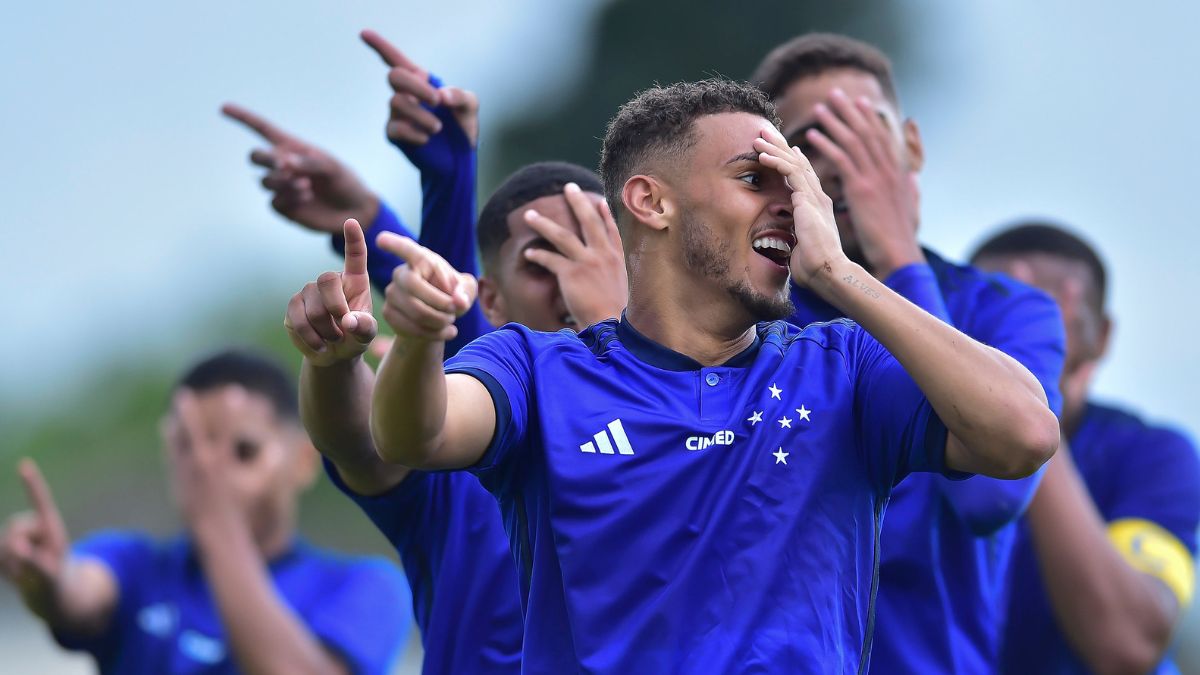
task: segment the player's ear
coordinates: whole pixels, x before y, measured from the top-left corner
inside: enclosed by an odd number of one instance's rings
[[[319,453],[307,435],[302,430],[296,429],[293,451],[295,455],[293,463],[293,480],[296,487],[300,490],[306,490],[314,484],[319,474],[320,457]]]
[[[1105,312],[1100,318],[1100,326],[1096,352],[1094,357],[1097,361],[1101,359],[1107,354],[1114,325],[1113,319]]]
[[[498,327],[508,323],[507,310],[503,297],[499,291],[499,285],[491,276],[486,273],[478,278],[478,299],[481,308],[486,318],[493,326]]]
[[[664,231],[670,224],[675,212],[674,204],[667,193],[666,186],[654,177],[640,174],[630,177],[625,183],[622,190],[622,200],[625,208],[635,220],[655,230]]]
[[[908,163],[909,170],[915,173],[920,171],[923,166],[924,160],[924,154],[923,145],[920,134],[919,128],[915,120],[908,118],[903,123],[902,130],[903,142]]]

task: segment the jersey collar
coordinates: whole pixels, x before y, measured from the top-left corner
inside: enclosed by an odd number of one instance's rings
[[[638,359],[647,364],[664,370],[677,371],[694,371],[701,370],[706,367],[690,357],[672,350],[657,343],[638,332],[627,320],[623,312],[621,318],[616,327],[617,336],[623,346]],[[724,363],[720,367],[738,368],[750,365],[753,361],[761,344],[760,329],[756,327],[755,337],[751,345]]]

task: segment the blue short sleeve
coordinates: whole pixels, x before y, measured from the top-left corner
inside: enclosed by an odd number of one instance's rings
[[[945,469],[945,452],[947,429],[913,379],[887,350],[864,330],[858,329],[852,334],[849,353],[855,388],[855,415],[859,447],[865,454],[875,486],[881,491],[887,491],[909,473],[916,471],[942,473],[955,478],[967,476]]]
[[[947,323],[953,324],[935,273],[930,265],[923,263],[916,263],[901,268],[892,273],[885,281],[885,285],[934,316]]]
[[[1010,281],[1004,302],[992,301],[986,303],[1005,310],[988,318],[989,329],[986,339],[979,335],[981,341],[1012,357],[1029,370],[1043,387],[1050,409],[1059,417],[1062,412],[1062,398],[1059,388],[1066,348],[1066,339],[1060,310],[1052,298],[1040,290]]]
[[[1141,439],[1140,447],[1127,449],[1122,455],[1119,490],[1105,510],[1109,522],[1130,518],[1146,519],[1155,523],[1172,534],[1195,556],[1197,549],[1197,529],[1200,525],[1200,458],[1193,443],[1185,436],[1171,429],[1158,427],[1148,429]]]
[[[125,623],[122,618],[132,604],[131,598],[137,595],[140,583],[146,579],[145,571],[153,558],[155,545],[152,539],[139,533],[110,530],[95,533],[75,543],[70,551],[73,558],[97,561],[105,566],[113,576],[119,589],[117,605],[104,633],[94,636],[84,636],[55,631],[53,636],[59,644],[67,649],[87,651],[96,654],[110,646],[119,638],[120,626]]]
[[[498,468],[510,461],[512,450],[523,443],[529,424],[529,416],[532,410],[533,374],[532,361],[527,341],[530,330],[516,324],[510,324],[479,338],[462,349],[445,364],[446,374],[462,373],[475,377],[486,387],[491,395],[496,414],[496,428],[492,441],[484,455],[471,469],[478,473]]]
[[[405,580],[396,566],[384,559],[368,559],[356,563],[345,571],[334,587],[329,588],[323,593],[324,601],[305,620],[313,634],[329,649],[338,655],[355,675],[383,675],[389,672],[404,643],[408,628],[410,598]]]

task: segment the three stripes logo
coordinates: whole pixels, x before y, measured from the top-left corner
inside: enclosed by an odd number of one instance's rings
[[[594,443],[589,441],[579,446],[582,452],[592,454],[608,454],[633,455],[634,451],[624,430],[620,418],[607,424],[607,430],[602,430],[594,435]],[[611,442],[609,436],[611,432]]]

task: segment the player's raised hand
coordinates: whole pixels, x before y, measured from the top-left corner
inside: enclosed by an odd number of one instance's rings
[[[362,354],[377,334],[378,326],[372,314],[372,301],[367,266],[367,247],[364,234],[358,222],[352,219],[345,222],[343,232],[345,239],[345,264],[342,272],[324,272],[313,282],[307,283],[289,302],[285,318],[285,326],[294,345],[314,366],[322,367],[350,360]]]
[[[568,311],[575,320],[579,329],[608,318],[618,316],[628,302],[628,282],[621,240],[615,221],[605,200],[586,194],[573,182],[564,187],[564,195],[580,225],[581,236],[532,209],[523,214],[529,226],[554,246],[555,250],[525,249],[526,258],[554,273]]]
[[[36,464],[29,458],[20,463],[18,470],[32,511],[15,514],[8,522],[0,539],[0,571],[13,584],[32,607],[49,597],[64,568],[70,542],[66,529],[48,486]]]
[[[772,129],[753,141],[753,148],[759,152],[759,160],[763,165],[780,173],[791,190],[792,211],[797,242],[793,249],[790,265],[793,281],[804,286],[820,271],[835,262],[839,263],[847,258],[841,247],[830,199],[824,191],[809,161],[797,147],[789,147],[781,134]]]
[[[843,191],[853,222],[854,232],[866,260],[878,277],[885,278],[896,269],[924,259],[916,234],[919,218],[918,206],[919,198],[916,176],[903,161],[898,137],[887,118],[874,108],[868,99],[861,97],[853,100],[840,89],[834,89],[828,103],[816,104],[814,114],[821,127],[808,129],[804,138],[837,167]]]
[[[457,335],[456,318],[465,313],[476,300],[478,289],[476,279],[471,275],[458,272],[439,255],[408,238],[384,231],[377,239],[377,246],[402,258],[406,264],[398,266],[393,273],[393,279],[386,289],[383,316],[398,336],[430,341],[449,341]]]
[[[272,193],[272,206],[280,215],[308,229],[333,234],[339,233],[345,220],[352,218],[369,225],[378,213],[379,200],[353,172],[328,153],[305,141],[282,130],[257,114],[234,104],[222,105],[222,113],[257,133],[271,147],[252,151],[250,158],[251,162],[268,170],[261,184]]]
[[[474,93],[455,87],[445,86],[438,88],[431,84],[429,72],[413,62],[400,50],[374,31],[365,30],[360,34],[363,41],[378,54],[388,67],[388,82],[393,91],[389,104],[389,119],[386,129],[388,138],[396,144],[422,146],[444,131],[444,121],[431,110],[443,106],[452,113],[452,117],[472,147],[476,144],[478,133],[478,99]]]

